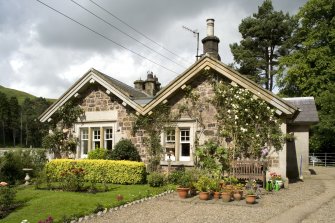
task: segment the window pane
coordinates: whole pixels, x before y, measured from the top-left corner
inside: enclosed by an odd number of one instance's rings
[[[166,141],[169,142],[175,142],[175,130],[168,130],[166,133]]]
[[[94,135],[93,139],[96,140],[100,140],[100,130],[94,130],[93,133],[93,137]]]
[[[182,143],[181,146],[181,156],[190,156],[190,143]]]
[[[107,140],[106,143],[106,149],[108,150],[112,150],[113,145],[113,141],[111,140]]]
[[[82,148],[83,154],[86,154],[84,155],[88,154],[88,140],[83,140],[82,143]]]
[[[88,139],[88,129],[81,129],[81,139]]]
[[[112,139],[113,137],[113,132],[112,128],[107,128],[109,129],[105,129],[105,139]]]
[[[180,135],[181,133],[180,138],[182,142],[185,141],[183,142],[187,141],[187,143],[190,139],[190,130],[181,130]]]
[[[100,141],[94,141],[93,144],[93,149],[100,148]]]

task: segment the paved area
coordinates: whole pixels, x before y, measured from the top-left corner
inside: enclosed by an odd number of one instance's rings
[[[287,223],[294,222],[301,222],[305,223],[318,222],[335,222],[335,168],[329,168],[315,167],[316,175],[312,175],[310,179],[305,179],[304,182],[300,182],[289,184],[289,188],[274,192],[263,194],[256,205],[246,205],[244,201],[236,202],[224,203],[220,200],[202,202],[195,198],[184,200],[179,199],[175,193],[133,205],[111,213],[107,213],[103,216],[84,221],[101,223],[114,222],[122,222],[126,223],[135,222],[176,223],[181,222],[185,223],[192,222],[256,222],[283,222]]]

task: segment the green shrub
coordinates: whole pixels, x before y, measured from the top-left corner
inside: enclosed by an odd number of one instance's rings
[[[0,158],[0,179],[6,181],[12,185],[19,181],[23,181],[25,174],[22,168],[31,168],[34,170],[28,174],[32,177],[36,176],[43,168],[47,160],[45,153],[45,150],[27,149],[29,150],[18,150],[6,152],[4,156]]]
[[[107,150],[103,148],[98,148],[94,149],[95,150],[89,152],[88,155],[88,159],[107,159]]]
[[[71,168],[81,168],[85,171],[84,180],[90,182],[105,183],[128,184],[137,184],[145,182],[145,166],[143,162],[126,161],[104,160],[80,160],[60,159],[56,159],[46,164],[47,177],[54,181],[61,181],[63,172],[71,170]]]
[[[171,172],[168,177],[168,181],[169,183],[177,185],[179,180],[182,176],[184,174],[184,170],[178,170]]]
[[[114,160],[124,160],[137,161],[141,161],[141,159],[138,151],[134,145],[130,140],[126,139],[122,139],[116,144],[114,149],[110,151],[108,151],[109,155],[109,157],[107,158]]]
[[[72,168],[68,170],[64,170],[61,174],[61,188],[65,191],[80,191],[83,189],[84,183],[84,177],[85,173],[83,169],[81,168],[76,168],[73,164],[73,166]]]
[[[164,185],[164,181],[165,177],[164,174],[163,174],[159,172],[152,172],[148,175],[147,179],[148,183],[151,187],[160,187]]]
[[[21,158],[19,154],[15,152],[6,152],[4,156],[0,158],[0,179],[1,179],[7,182],[12,185],[16,183],[16,181],[21,180],[21,182],[24,178],[23,166]]]
[[[15,189],[12,188],[8,186],[0,186],[0,219],[4,217],[9,213],[11,209],[13,209],[15,204],[14,202],[16,193]]]

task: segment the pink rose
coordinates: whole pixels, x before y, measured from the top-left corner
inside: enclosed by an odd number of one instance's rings
[[[0,186],[7,186],[9,184],[5,182],[0,182]]]

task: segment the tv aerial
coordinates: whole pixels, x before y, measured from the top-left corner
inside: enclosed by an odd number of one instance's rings
[[[192,32],[197,39],[197,45],[196,56],[196,60],[198,60],[200,56],[199,55],[199,34],[198,30],[193,30],[185,26],[183,26],[181,27],[188,31]]]

